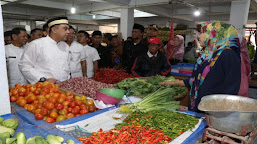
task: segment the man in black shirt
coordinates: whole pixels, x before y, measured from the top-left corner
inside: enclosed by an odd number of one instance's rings
[[[149,46],[148,44],[149,49],[146,53],[137,57],[135,61],[131,71],[134,76],[143,77],[147,77],[151,76],[160,75],[165,76],[169,74],[171,70],[171,66],[164,53],[158,52],[158,51],[162,43],[160,39],[156,37],[153,37],[148,40]]]
[[[97,31],[99,30],[95,31],[94,31],[92,35],[92,45],[89,46],[96,48],[101,59],[98,62],[98,67],[100,68],[104,68],[111,67],[111,54],[109,49],[101,45],[102,38],[102,34],[101,31]]]
[[[138,56],[143,54],[147,52],[148,50],[147,44],[144,40],[143,42],[144,28],[142,25],[138,24],[134,24],[132,32],[132,37],[133,41],[126,41],[124,42],[123,53],[123,64],[122,64],[124,69],[129,73],[131,73],[131,69],[133,65],[134,61]]]
[[[146,32],[146,36],[144,40],[145,40],[147,43],[149,39],[153,37],[157,37],[158,31],[159,30],[156,24],[153,24],[149,25],[149,26]]]

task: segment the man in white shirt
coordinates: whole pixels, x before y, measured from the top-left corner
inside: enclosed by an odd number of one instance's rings
[[[33,29],[31,32],[31,36],[30,34],[31,38],[30,37],[29,42],[34,41],[32,40],[38,39],[43,37],[43,30],[38,28]]]
[[[75,29],[71,26],[70,25],[69,32],[71,33],[69,33],[66,41],[65,42],[63,41],[59,42],[58,45],[60,48],[65,47],[69,52],[69,63],[70,73],[71,77],[83,77],[87,76],[86,65],[86,58],[85,53],[81,44],[74,40],[75,36]]]
[[[68,56],[68,52],[66,48],[59,48],[57,43],[61,41],[65,41],[69,32],[69,28],[68,21],[67,17],[59,17],[48,20],[49,34],[48,36],[40,39],[35,40],[28,44],[28,46],[23,55],[19,64],[19,68],[24,76],[29,82],[33,84],[39,81],[46,81],[54,83],[58,81],[63,81],[68,79],[69,77]]]
[[[9,31],[4,32],[4,39],[5,45],[11,44],[12,42],[11,37],[12,33],[11,30]]]
[[[24,51],[24,47],[22,47],[26,44],[27,40],[27,34],[25,29],[23,28],[14,28],[13,30],[12,28],[12,33],[11,37],[12,39],[12,43],[8,45],[5,46],[6,57],[7,63],[8,77],[9,87],[13,87],[18,83],[22,85],[29,83],[27,81],[22,74],[19,69],[18,64]]]
[[[83,49],[84,49],[86,55],[87,71],[87,76],[88,78],[92,78],[93,77],[95,73],[98,68],[98,60],[100,60],[99,54],[98,53],[96,49],[92,47],[91,47],[87,44],[89,40],[89,35],[86,31],[82,31],[82,30],[78,32],[77,37],[78,42],[83,45]]]

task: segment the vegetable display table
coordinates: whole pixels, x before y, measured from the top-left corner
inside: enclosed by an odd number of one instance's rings
[[[72,139],[77,143],[81,143],[69,135],[55,128],[55,125],[58,124],[70,124],[86,119],[102,113],[109,110],[115,108],[113,107],[112,107],[100,110],[90,113],[76,117],[53,123],[47,123],[47,122],[43,120],[39,120],[35,119],[35,117],[33,113],[29,112],[25,109],[24,108],[19,106],[14,103],[11,103],[12,109],[13,107],[17,115],[21,120],[26,122],[29,124],[34,125],[34,127],[38,127],[42,128],[43,134],[50,134],[57,135],[68,139]],[[29,130],[30,132],[30,129],[26,129]],[[44,135],[43,136],[44,138]]]
[[[116,113],[117,109],[118,108],[111,110],[87,119],[88,120],[82,120],[78,122],[72,124],[62,125],[56,125],[57,128],[63,131],[69,131],[69,129],[73,127],[78,126],[82,129],[82,131],[86,133],[97,132],[99,129],[105,132],[110,130],[110,129],[114,128],[115,125],[122,122],[122,121],[126,116],[127,115]],[[204,130],[206,126],[206,123],[204,119],[200,118],[198,124],[192,129],[193,131],[188,130],[172,141],[171,140],[170,144],[176,144],[178,143],[183,144],[196,143],[198,138],[201,138],[203,134]],[[179,111],[180,113],[184,113],[188,115],[191,115],[195,117],[202,117],[203,115],[198,113],[187,111]]]

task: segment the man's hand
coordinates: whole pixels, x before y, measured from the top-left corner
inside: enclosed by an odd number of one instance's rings
[[[53,78],[50,78],[45,81],[52,83],[55,83],[57,80]]]

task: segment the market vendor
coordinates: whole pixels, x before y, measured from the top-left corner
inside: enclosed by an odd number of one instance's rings
[[[162,43],[160,39],[156,37],[155,37],[148,39],[148,52],[144,54],[139,56],[135,59],[134,64],[131,70],[133,75],[135,76],[142,77],[146,77],[158,75],[162,75],[164,76],[169,74],[171,70],[171,66],[167,59],[167,58],[164,53],[158,52],[158,51]]]
[[[39,81],[46,81],[54,83],[58,81],[63,81],[69,78],[68,55],[68,50],[64,47],[58,47],[57,43],[61,41],[65,41],[69,32],[69,28],[68,21],[67,17],[59,17],[48,20],[49,34],[47,37],[42,38],[32,41],[28,46],[23,55],[19,64],[19,68],[24,76],[29,82],[33,84]]]
[[[204,52],[198,59],[195,65],[192,76],[190,78],[183,81],[181,80],[174,82],[170,82],[166,81],[159,84],[164,85],[176,85],[185,86],[191,88],[190,93],[190,99],[188,109],[192,111],[199,111],[197,107],[202,97],[207,95],[216,94],[228,94],[237,95],[240,89],[241,75],[240,50],[240,45],[237,30],[231,25],[223,22],[217,21],[210,21],[202,24],[201,34],[200,39],[200,45],[205,48]]]

